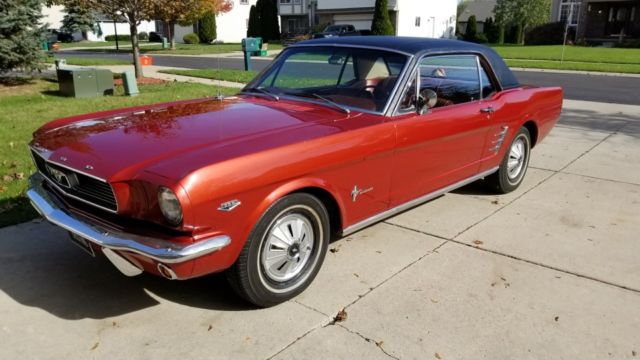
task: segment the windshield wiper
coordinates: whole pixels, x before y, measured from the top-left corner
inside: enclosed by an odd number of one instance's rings
[[[250,87],[252,88],[247,88],[242,90],[241,93],[251,93],[255,94],[256,93],[263,94],[275,100],[275,101],[279,101],[280,100],[279,96],[272,93],[265,89],[256,87]]]
[[[346,114],[350,114],[351,111],[347,108],[327,98],[315,93],[310,93],[316,98],[322,100],[336,109]]]

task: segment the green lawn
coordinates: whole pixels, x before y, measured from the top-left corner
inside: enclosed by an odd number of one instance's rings
[[[622,64],[600,63],[576,62],[565,62],[542,60],[528,60],[506,59],[506,62],[509,67],[516,68],[532,68],[539,69],[562,70],[584,71],[597,72],[612,72],[617,73],[640,74],[640,64]]]
[[[58,54],[54,57],[47,57],[45,61],[47,63],[53,64],[56,58],[65,59],[68,65],[87,66],[112,65],[129,65],[133,62],[131,61],[116,59],[89,58],[84,58],[69,56],[65,56],[65,54]]]
[[[569,46],[565,47],[564,61],[561,65],[562,45],[534,46],[528,46],[504,45],[506,46],[492,46],[507,62],[509,66],[516,67],[591,71],[606,72],[640,73],[640,49],[609,48],[595,47]]]
[[[115,46],[115,41],[77,41],[79,42],[59,43],[61,49],[66,49],[82,47],[96,47],[111,46]],[[119,41],[119,45],[130,45],[130,41]]]
[[[29,84],[9,87],[0,85],[0,227],[29,220],[35,217],[36,213],[31,207],[24,195],[27,185],[27,178],[34,170],[27,146],[33,131],[43,124],[54,119],[71,115],[138,105],[192,98],[198,98],[216,95],[217,88],[204,84],[174,82],[158,85],[140,85],[141,94],[136,97],[124,97],[122,87],[116,87],[116,96],[111,96],[87,99],[78,99],[61,97],[57,93],[58,83],[41,80],[37,80]],[[236,94],[237,89],[223,89],[223,94]]]
[[[248,71],[229,69],[195,69],[191,70],[173,69],[161,70],[160,72],[164,73],[210,79],[220,80],[241,83],[247,83],[255,77],[257,73],[253,71]]]

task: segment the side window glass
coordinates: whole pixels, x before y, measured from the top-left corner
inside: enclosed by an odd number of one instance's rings
[[[487,73],[484,68],[484,67],[481,66],[480,70],[481,78],[482,94],[482,98],[489,98],[495,93],[495,89],[491,82],[490,78],[488,77]]]
[[[340,77],[339,81],[339,85],[343,85],[351,83],[357,80],[355,72],[355,70],[353,62],[353,57],[349,56],[344,66],[344,68]]]
[[[440,56],[433,56],[422,59],[419,65],[421,82],[420,87],[421,93],[426,91],[432,96],[436,94],[436,99],[434,107],[440,107],[475,101],[481,99],[480,84],[480,79],[478,69],[478,62],[475,55],[444,55]],[[425,90],[430,90],[433,92],[429,92]]]

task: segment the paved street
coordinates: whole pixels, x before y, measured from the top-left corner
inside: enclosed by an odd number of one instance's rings
[[[125,278],[104,259],[91,259],[69,242],[64,232],[41,221],[0,229],[0,358],[86,359],[99,358],[322,359],[628,359],[640,358],[640,153],[640,107],[573,101],[566,102],[561,122],[544,142],[535,148],[525,183],[514,193],[503,196],[489,195],[476,183],[331,244],[324,266],[311,288],[292,301],[267,310],[254,310],[235,297],[221,275],[183,282],[172,282],[150,276]],[[347,319],[334,324],[333,317],[344,307]]]
[[[560,73],[536,71],[514,71],[521,83],[542,86],[560,86],[564,88],[566,99],[637,105],[640,105],[640,77],[592,75],[569,73]],[[236,57],[229,57],[215,58],[199,56],[172,56],[152,55],[154,64],[165,67],[203,69],[217,67],[235,69],[244,69],[243,60],[240,52]],[[66,51],[70,56],[77,57],[105,58],[127,60],[131,59],[131,54],[118,54],[98,53],[87,51]],[[267,58],[253,58],[253,69],[259,71],[266,67],[272,61]]]

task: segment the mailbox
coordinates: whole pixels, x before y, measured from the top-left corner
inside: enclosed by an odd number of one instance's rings
[[[246,38],[242,40],[242,47],[244,52],[253,52],[260,51],[261,49],[261,39],[255,38]]]

